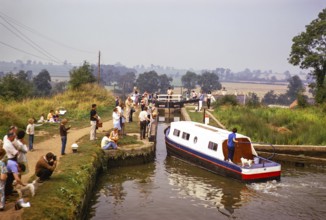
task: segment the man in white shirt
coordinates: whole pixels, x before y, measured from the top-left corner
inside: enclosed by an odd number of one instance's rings
[[[8,159],[12,159],[16,157],[18,153],[18,151],[13,144],[13,140],[14,141],[16,137],[15,133],[11,132],[9,132],[4,138],[3,148],[6,152],[6,156],[7,154]]]
[[[12,143],[16,149],[17,149],[19,145],[18,145],[16,136],[18,128],[17,127],[13,125],[13,126],[10,127],[8,133],[13,133],[15,136],[15,138],[12,142]],[[9,141],[8,140],[7,134],[6,134],[3,139],[3,142]]]
[[[141,111],[139,115],[140,129],[140,140],[145,139],[146,129],[147,125],[147,121],[149,121],[147,110],[147,106],[145,106],[143,110],[144,111]]]

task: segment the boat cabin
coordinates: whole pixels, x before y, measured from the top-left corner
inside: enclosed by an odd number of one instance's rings
[[[168,137],[176,143],[180,145],[191,149],[204,155],[208,155],[215,158],[222,160],[228,160],[228,146],[227,148],[228,135],[233,132],[203,124],[190,121],[180,121],[178,122],[172,122],[170,126],[170,131]],[[239,141],[235,146],[235,151],[234,155],[233,162],[237,164],[241,163],[241,157],[253,160],[254,156],[257,156],[257,154],[251,143],[251,141],[249,137],[236,133],[236,140]]]

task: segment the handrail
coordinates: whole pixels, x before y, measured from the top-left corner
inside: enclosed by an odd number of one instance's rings
[[[174,94],[170,95],[166,94],[159,94],[161,95],[157,95],[157,100],[160,101],[181,101],[182,99],[182,95],[180,94]]]

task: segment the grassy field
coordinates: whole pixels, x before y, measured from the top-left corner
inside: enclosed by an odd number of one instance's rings
[[[84,85],[79,91],[72,91],[70,90],[50,98],[43,98],[29,99],[18,102],[8,102],[0,101],[0,136],[4,136],[7,132],[9,127],[12,125],[16,125],[20,129],[25,130],[29,118],[39,119],[41,114],[47,115],[51,109],[55,110],[61,108],[67,109],[67,113],[61,117],[67,118],[72,126],[77,128],[88,126],[89,120],[89,112],[91,108],[91,104],[96,103],[98,107],[97,110],[99,114],[104,120],[111,117],[114,104],[114,99],[109,91],[96,85]],[[47,133],[58,132],[58,124],[47,123],[36,128],[36,137],[40,132]],[[41,139],[36,138],[35,141],[41,141]]]
[[[275,94],[283,94],[285,93],[287,89],[287,85],[285,84],[265,84],[253,83],[243,82],[239,83],[233,82],[223,82],[221,87],[225,87],[227,94],[236,94],[234,93],[241,94],[255,93],[259,96],[257,97],[263,98],[266,93],[271,90],[274,90]]]
[[[299,108],[295,109],[267,108],[251,108],[240,106],[233,107],[229,106],[223,106],[220,108],[215,110],[213,114],[220,121],[230,130],[234,127],[238,127],[238,132],[251,137],[254,142],[258,142],[274,144],[297,145],[326,145],[326,129],[324,129],[326,118],[325,111],[321,108],[313,107],[302,109]]]
[[[315,145],[326,146],[326,129],[324,129],[326,118],[325,109],[321,108],[313,107],[302,109],[299,108],[295,109],[271,108],[264,107],[258,108],[250,108],[242,106],[223,106],[218,109],[215,109],[212,113],[226,128],[228,130],[232,130],[232,128],[236,127],[239,133],[249,136],[253,142],[272,144],[289,145]],[[188,110],[192,108],[187,108],[187,112],[193,121],[200,122],[202,123],[203,119],[202,113],[190,111]],[[213,120],[210,120],[210,125],[218,127]]]
[[[278,95],[286,93],[288,84],[264,84],[260,83],[240,82],[222,82],[222,89],[224,86],[226,90],[226,94],[236,94],[234,93],[241,94],[256,93],[260,99],[264,97],[265,94],[271,90],[274,90],[274,93]],[[181,94],[181,91],[186,91],[186,89],[179,86],[175,86],[174,89],[174,93],[177,94]],[[221,91],[213,91],[214,94],[221,94]],[[310,93],[306,92],[304,93],[309,97],[313,96]],[[197,87],[195,90],[200,93],[200,87]]]

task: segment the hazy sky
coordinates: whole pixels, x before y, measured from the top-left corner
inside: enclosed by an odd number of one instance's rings
[[[65,60],[76,65],[86,60],[92,63],[97,63],[98,51],[102,53],[101,60],[102,64],[113,64],[120,62],[129,67],[140,64],[147,66],[151,64],[180,68],[211,69],[222,67],[238,71],[246,68],[277,71],[281,72],[288,71],[299,71],[287,62],[294,36],[305,30],[305,25],[309,24],[326,6],[326,0],[0,0],[0,60],[13,61],[18,59],[25,60],[41,60],[45,62],[49,62],[44,54],[55,57],[61,62]],[[33,43],[26,44],[26,39],[30,39]],[[32,29],[31,33],[25,29]],[[31,54],[39,56],[34,58]],[[40,37],[44,35],[48,38]]]

